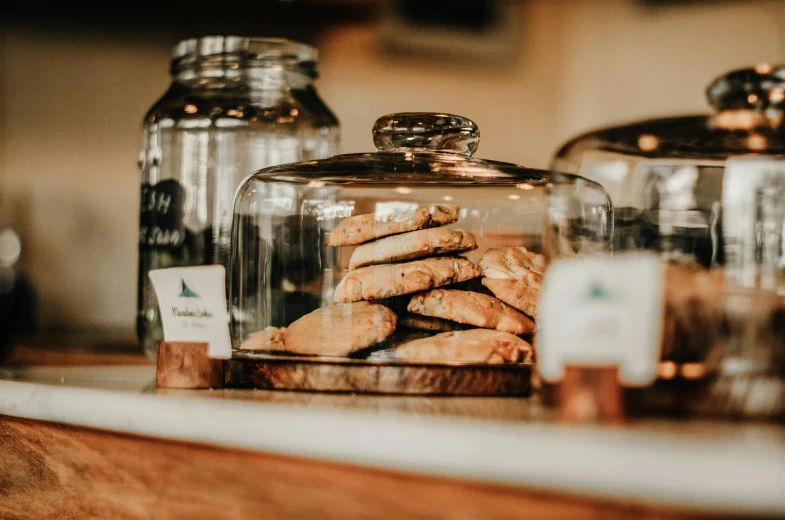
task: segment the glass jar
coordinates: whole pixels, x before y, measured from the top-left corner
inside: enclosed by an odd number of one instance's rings
[[[578,177],[473,158],[479,143],[479,130],[473,122],[460,116],[426,113],[404,113],[380,117],[372,131],[377,153],[351,154],[264,169],[249,177],[238,190],[234,208],[230,294],[231,327],[236,358],[265,354],[294,354],[335,360],[351,358],[354,363],[376,360],[439,364],[479,362],[486,358],[505,363],[528,360],[521,338],[531,341],[536,321],[536,302],[542,275],[550,258],[608,252],[610,245],[612,207],[604,190],[594,182]],[[513,349],[520,345],[519,356],[495,356],[493,348],[500,341]],[[407,341],[443,341],[438,347],[419,351]]]
[[[781,125],[785,108],[785,68],[765,64],[725,74],[709,84],[705,94],[715,114],[650,120],[590,132],[572,139],[558,150],[551,166],[554,170],[581,175],[598,182],[608,191],[615,208],[614,250],[647,249],[661,252],[668,260],[695,261],[707,267],[726,265],[722,218],[725,163],[728,158],[742,156],[776,156],[785,154],[785,129]]]
[[[147,275],[151,269],[221,263],[229,269],[230,237],[233,197],[242,180],[255,170],[279,164],[329,157],[338,151],[339,122],[317,94],[312,83],[316,76],[317,50],[303,44],[281,39],[271,39],[212,36],[181,41],[175,48],[171,68],[173,81],[169,89],[145,116],[139,165],[142,175],[139,254],[137,334],[148,355],[153,356],[162,334],[156,299]]]

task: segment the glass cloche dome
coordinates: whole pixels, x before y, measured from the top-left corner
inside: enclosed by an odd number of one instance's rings
[[[737,157],[782,157],[785,153],[785,128],[782,124],[785,111],[785,67],[762,64],[755,67],[730,72],[712,81],[706,88],[706,98],[714,114],[653,119],[592,131],[571,139],[558,150],[551,165],[552,170],[581,175],[600,183],[608,192],[615,209],[614,250],[648,249],[662,253],[667,260],[695,261],[708,268],[726,265],[723,223],[723,186],[726,160]]]
[[[402,113],[381,117],[372,129],[376,153],[341,155],[327,159],[277,166],[254,173],[242,185],[235,196],[230,283],[230,312],[235,356],[272,355],[317,357],[321,359],[424,364],[520,364],[532,361],[532,337],[536,329],[537,299],[542,276],[552,258],[609,252],[612,229],[612,207],[606,192],[596,183],[574,175],[560,174],[474,158],[480,135],[477,126],[465,117],[430,113]]]

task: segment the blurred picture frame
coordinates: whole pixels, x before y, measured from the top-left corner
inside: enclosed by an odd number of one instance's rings
[[[385,50],[392,53],[430,57],[437,56],[482,62],[505,60],[519,51],[521,23],[521,2],[512,0],[382,0],[380,12],[381,16],[380,39]]]

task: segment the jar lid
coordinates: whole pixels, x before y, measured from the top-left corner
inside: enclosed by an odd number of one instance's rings
[[[650,158],[711,159],[722,160],[732,155],[762,154],[771,155],[785,154],[785,129],[781,126],[785,102],[785,66],[761,65],[729,72],[713,80],[706,88],[707,103],[716,111],[713,115],[678,117],[647,120],[585,133],[569,141],[557,153],[553,166],[561,170],[560,164],[570,155],[588,150],[600,150]]]
[[[307,182],[315,178],[335,183],[418,184],[504,185],[517,183],[540,184],[572,180],[578,177],[523,167],[515,164],[479,159],[472,157],[479,145],[480,133],[476,123],[464,117],[450,114],[413,112],[390,114],[378,119],[373,128],[373,141],[377,149],[377,153],[345,154],[322,160],[283,165],[262,170],[255,175],[275,178],[287,182]]]
[[[172,52],[172,71],[206,60],[241,61],[247,63],[262,65],[276,63],[288,64],[300,68],[315,70],[315,65],[318,60],[318,52],[315,48],[305,44],[281,38],[267,38],[232,36],[206,36],[198,38],[194,38],[183,40],[176,44]]]

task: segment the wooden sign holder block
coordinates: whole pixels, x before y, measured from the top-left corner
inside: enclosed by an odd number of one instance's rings
[[[617,366],[596,366],[564,365],[564,376],[558,388],[558,404],[561,420],[570,423],[622,423],[625,416],[623,390],[619,378],[619,370]]]
[[[199,389],[222,388],[224,383],[224,365],[222,359],[213,359],[208,356],[208,343],[180,342],[168,342],[164,341],[159,343],[157,353],[156,388]]]

